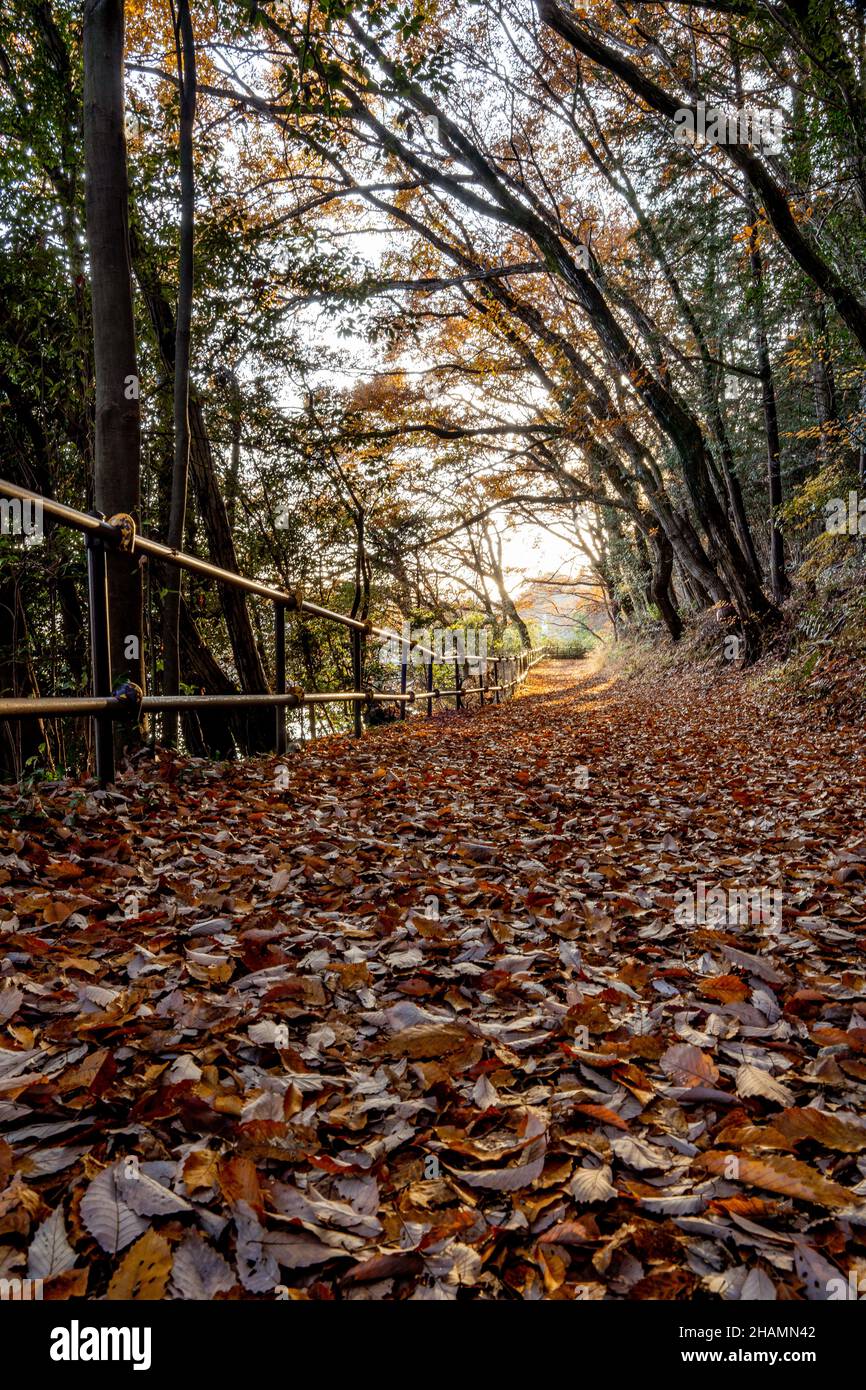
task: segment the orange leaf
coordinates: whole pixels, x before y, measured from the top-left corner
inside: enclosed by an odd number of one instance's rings
[[[108,1300],[130,1300],[155,1301],[163,1298],[171,1269],[172,1257],[170,1246],[165,1237],[150,1229],[136,1241],[127,1253],[109,1284],[106,1296]]]
[[[787,1196],[833,1209],[855,1205],[855,1198],[848,1189],[825,1178],[809,1165],[787,1156],[756,1158],[725,1152],[713,1152],[702,1156],[695,1163],[714,1174],[783,1194]]]
[[[578,1104],[573,1108],[579,1112],[622,1130],[628,1130],[628,1125],[620,1116],[606,1106],[595,1104]]]

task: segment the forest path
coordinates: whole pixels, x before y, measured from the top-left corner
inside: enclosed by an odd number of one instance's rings
[[[327,739],[287,760],[287,787],[278,787],[273,758],[224,766],[165,758],[121,782],[115,798],[52,790],[10,805],[0,866],[3,989],[0,993],[0,1197],[21,1213],[14,1238],[0,1237],[8,1270],[46,1217],[64,1224],[77,1267],[54,1277],[96,1296],[147,1271],[158,1292],[272,1296],[278,1284],[314,1297],[677,1298],[817,1292],[862,1265],[862,1228],[838,1214],[864,1202],[866,770],[855,731],[823,732],[776,694],[700,673],[643,686],[570,662],[538,666],[518,699],[499,707],[413,719],[360,740]],[[677,921],[688,890],[698,913],[719,888],[725,920]],[[116,1251],[104,1202],[119,1204],[126,1235]],[[740,921],[728,889],[751,892]]]

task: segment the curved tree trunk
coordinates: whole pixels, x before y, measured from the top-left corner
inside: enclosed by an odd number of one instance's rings
[[[652,535],[654,558],[651,586],[652,597],[667,628],[673,642],[678,642],[682,634],[683,624],[673,598],[671,583],[674,557],[673,545],[657,528]]]

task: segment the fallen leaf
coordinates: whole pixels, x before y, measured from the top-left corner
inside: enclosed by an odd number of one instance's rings
[[[108,1300],[130,1300],[153,1301],[163,1299],[172,1265],[171,1248],[164,1236],[150,1229],[130,1248],[109,1284],[106,1296]]]

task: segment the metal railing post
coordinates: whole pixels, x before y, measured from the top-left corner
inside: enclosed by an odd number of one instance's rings
[[[499,662],[495,658],[493,662],[494,680],[495,691],[494,696],[494,704],[500,704],[499,677]]]
[[[405,696],[407,689],[408,665],[410,654],[409,646],[404,634],[401,638],[401,660],[400,693]],[[401,701],[399,716],[401,720],[406,718],[406,701]]]
[[[455,678],[455,708],[459,711],[462,707],[462,690],[460,673],[459,660],[455,658],[454,662]]]
[[[352,649],[353,688],[355,692],[360,692],[362,687],[363,669],[362,635],[360,630],[354,628],[351,633]],[[361,738],[363,731],[362,710],[360,701],[356,699],[352,702],[353,706],[353,730],[355,738]]]
[[[285,629],[285,608],[281,603],[274,603],[275,640],[275,694],[286,694],[286,652]],[[287,745],[286,732],[286,711],[284,705],[277,705],[275,712],[276,721],[275,736],[275,750],[278,755],[285,754]]]
[[[429,660],[426,664],[426,674],[427,672],[426,686],[428,694],[427,703],[427,716],[432,718],[433,705],[433,701],[430,693],[433,689],[433,660],[431,655]]]
[[[92,694],[99,697],[109,697],[112,693],[110,658],[110,640],[106,553],[104,543],[100,536],[87,532],[86,538],[90,629]],[[97,778],[103,786],[115,781],[114,738],[111,718],[104,713],[93,716],[93,727]]]

